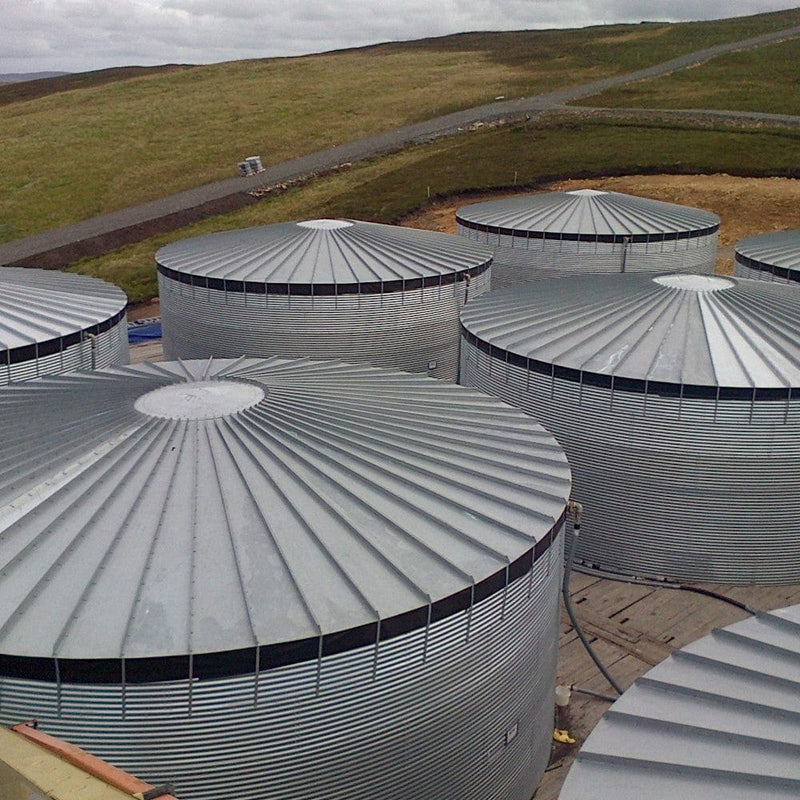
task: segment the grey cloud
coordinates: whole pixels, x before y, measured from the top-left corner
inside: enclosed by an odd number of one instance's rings
[[[166,11],[176,11],[181,12],[191,18],[209,17],[214,19],[237,20],[248,20],[266,18],[280,9],[285,9],[288,4],[256,2],[252,0],[226,0],[222,2],[215,0],[164,0],[159,4],[160,8]]]
[[[634,22],[644,19],[696,19],[748,14],[793,7],[795,1],[740,0],[733,9],[729,0],[463,0],[407,0],[390,4],[367,0],[339,0],[335,3],[306,0],[302,3],[268,0],[97,0],[0,0],[0,72],[27,72],[43,70],[85,70],[125,64],[208,63],[237,59],[304,54],[385,41],[415,39],[463,31],[569,27],[616,22]]]

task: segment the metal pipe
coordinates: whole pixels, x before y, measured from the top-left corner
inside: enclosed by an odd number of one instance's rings
[[[97,368],[96,340],[95,334],[87,334],[89,340],[90,346],[90,351],[91,369],[94,370]]]
[[[601,673],[616,692],[621,695],[623,691],[603,664],[592,648],[577,619],[572,604],[569,591],[569,582],[577,544],[580,534],[583,505],[571,499],[568,506],[568,512],[573,519],[573,535],[568,549],[562,585],[562,594],[564,605],[572,625],[575,631],[587,652]]]
[[[627,257],[631,241],[630,237],[624,237],[623,240],[622,261],[621,266],[621,272],[625,274],[627,261]]]

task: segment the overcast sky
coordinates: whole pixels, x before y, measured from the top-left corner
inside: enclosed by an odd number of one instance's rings
[[[48,71],[83,71],[113,66],[176,63],[210,63],[241,59],[304,54],[380,42],[414,39],[465,31],[557,28],[649,20],[675,21],[729,17],[792,8],[799,3],[760,0],[538,0],[263,0],[0,0],[0,73]]]

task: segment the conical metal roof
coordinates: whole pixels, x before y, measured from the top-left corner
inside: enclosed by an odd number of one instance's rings
[[[457,221],[465,227],[505,234],[517,232],[548,238],[585,239],[595,241],[646,241],[652,239],[671,239],[710,234],[718,229],[720,221],[716,215],[700,209],[620,193],[587,189],[565,192],[554,192],[517,196],[465,206],[457,210]]]
[[[616,800],[683,797],[713,800],[746,800],[800,797],[800,604],[777,611],[761,614],[717,631],[675,653],[640,679],[611,707],[583,745],[559,795],[560,800]]]
[[[546,550],[564,512],[571,480],[564,454],[553,438],[523,413],[479,393],[420,376],[346,364],[273,358],[145,364],[18,384],[0,393],[4,435],[0,461],[0,660],[2,670],[24,669],[24,659],[145,660],[260,649],[262,662],[313,659],[339,637],[344,648],[424,626],[502,588]]]
[[[677,386],[746,389],[787,389],[800,387],[800,299],[777,284],[746,279],[682,274],[656,276],[630,273],[623,274],[578,276],[518,285],[493,292],[466,305],[461,314],[462,327],[479,343],[496,348],[525,363],[531,369],[555,374],[568,380],[592,380],[592,376],[627,380],[626,389],[641,390],[649,383]]]
[[[735,247],[735,260],[750,268],[775,274],[793,281],[800,281],[800,230],[790,230],[757,235],[740,240]]]
[[[96,326],[119,321],[127,306],[127,297],[120,289],[104,281],[86,276],[49,270],[3,267],[0,270],[0,361],[3,361],[2,352],[50,341],[82,331],[91,331]]]
[[[492,251],[454,235],[362,221],[321,219],[277,224],[208,235],[176,242],[160,249],[156,254],[159,270],[170,277],[185,276],[205,286],[209,281],[257,284],[279,287],[338,286],[341,293],[364,284],[376,284],[386,291],[412,281],[438,283],[464,273],[481,272],[491,264]],[[243,287],[228,287],[242,291]]]

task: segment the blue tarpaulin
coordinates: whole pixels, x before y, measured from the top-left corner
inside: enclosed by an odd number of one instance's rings
[[[158,321],[143,325],[137,325],[129,326],[128,331],[128,335],[129,343],[132,344],[161,339],[162,337],[162,329],[161,322]]]

